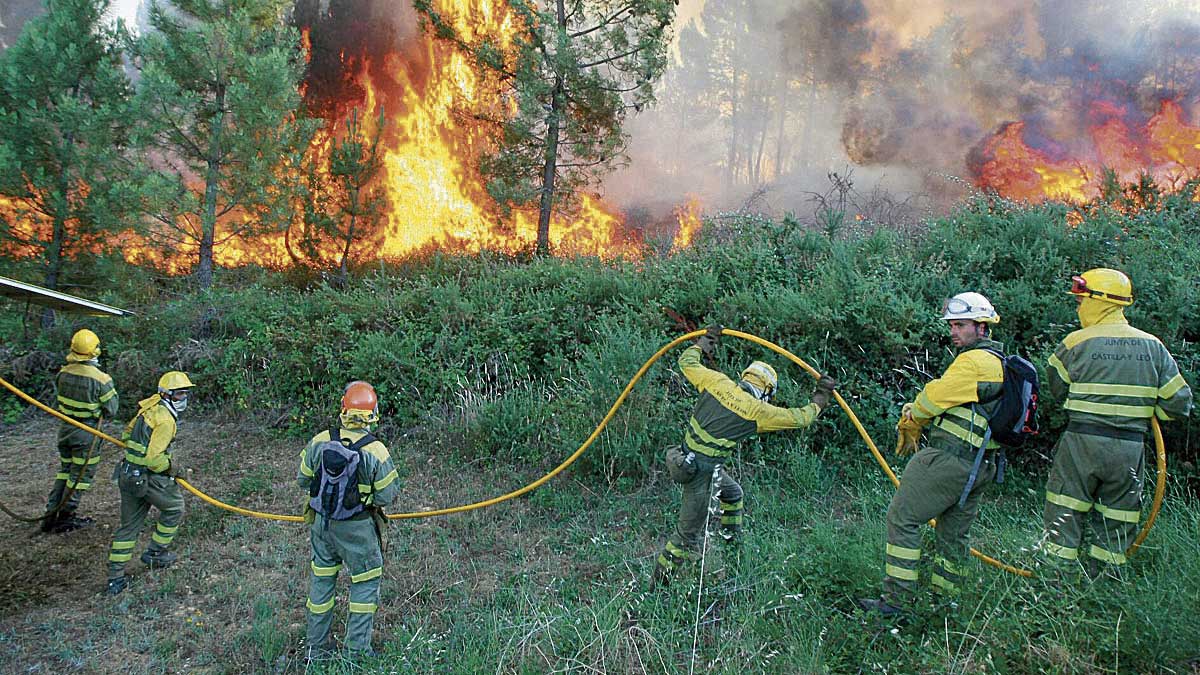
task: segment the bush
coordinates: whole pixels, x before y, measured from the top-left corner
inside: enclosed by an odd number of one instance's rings
[[[1200,266],[1199,205],[1184,195],[1164,195],[1153,209],[1128,214],[1103,202],[1081,210],[1077,226],[1064,205],[1027,206],[984,197],[965,204],[915,236],[891,231],[810,231],[789,218],[777,223],[758,217],[722,217],[692,250],[636,261],[432,255],[396,266],[381,266],[339,290],[311,278],[246,269],[225,272],[218,287],[202,294],[187,290],[188,280],[164,278],[110,260],[97,268],[119,283],[99,294],[104,301],[135,309],[137,317],[110,321],[66,319],[53,329],[12,341],[6,360],[37,351],[60,353],[73,330],[85,324],[97,328],[128,414],[135,400],[150,393],[160,371],[180,367],[195,375],[201,408],[239,411],[302,436],[331,419],[346,381],[370,380],[380,392],[389,429],[426,427],[445,437],[465,456],[544,465],[558,461],[585,439],[643,361],[680,331],[663,309],[668,307],[702,326],[714,321],[770,339],[837,377],[872,435],[886,442],[898,407],[953,358],[938,312],[944,297],[970,288],[992,297],[1002,317],[997,337],[1041,366],[1056,343],[1076,325],[1073,303],[1062,293],[1069,274],[1102,264],[1123,269],[1134,279],[1138,302],[1127,311],[1132,322],[1164,339],[1193,385],[1200,379],[1200,292],[1194,276]],[[674,371],[675,351],[652,368],[579,467],[608,479],[643,475],[665,444],[677,442],[695,394]],[[811,391],[810,377],[756,346],[726,338],[719,361],[732,374],[753,358],[764,358],[780,368],[782,399],[802,405]],[[1173,457],[1195,462],[1195,421],[1166,425]],[[826,445],[858,447],[857,435],[838,413],[821,422]],[[1047,431],[1028,457],[1046,453],[1063,416],[1047,401]],[[55,368],[26,376],[25,386],[47,392]],[[793,441],[765,437],[757,450],[769,454]],[[7,314],[0,324],[8,335],[20,335],[20,320]]]

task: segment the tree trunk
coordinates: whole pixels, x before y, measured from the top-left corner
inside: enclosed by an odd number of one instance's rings
[[[54,212],[51,242],[46,251],[46,269],[44,285],[48,289],[57,290],[61,273],[67,234],[66,223],[70,207],[69,176],[71,163],[69,153],[73,143],[73,135],[69,133],[65,139],[66,149],[62,154],[64,158],[63,166],[61,166],[57,189],[52,199]],[[54,309],[47,308],[42,312],[41,323],[43,329],[50,329],[55,323]]]
[[[221,144],[226,112],[224,108],[225,91],[223,85],[218,85],[215,106],[218,112],[211,132],[210,143],[208,151],[204,205],[201,220],[202,231],[199,249],[199,260],[195,275],[197,285],[202,290],[210,288],[213,282],[214,260],[214,248],[217,202],[221,165]]]
[[[549,225],[553,210],[558,147],[561,122],[561,113],[564,106],[564,82],[561,75],[556,75],[549,113],[547,117],[547,130],[542,179],[536,246],[536,254],[546,256],[549,252]],[[566,31],[566,16],[564,0],[557,0],[557,19],[559,31]]]
[[[64,215],[67,199],[65,193],[61,192],[56,199],[55,213],[53,219],[51,243],[46,250],[46,271],[44,281],[45,288],[56,290],[59,284],[59,277],[62,269],[63,251],[66,233],[66,219]],[[55,314],[53,309],[47,307],[42,311],[41,324],[43,329],[48,329],[53,327],[55,320]]]
[[[355,232],[356,218],[359,208],[359,202],[360,188],[355,187],[350,190],[351,206],[349,211],[350,217],[349,225],[347,230],[345,244],[339,265],[342,282],[345,283],[348,279],[348,261]]]

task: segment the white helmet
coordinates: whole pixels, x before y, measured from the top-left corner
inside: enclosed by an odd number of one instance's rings
[[[944,303],[942,320],[972,320],[977,322],[993,324],[999,323],[1000,318],[989,300],[980,293],[972,292],[966,292],[957,294],[950,298]]]

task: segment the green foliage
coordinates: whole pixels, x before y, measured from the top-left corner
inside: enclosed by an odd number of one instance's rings
[[[298,32],[283,22],[287,3],[280,0],[172,0],[152,5],[149,20],[154,30],[147,32],[136,46],[142,68],[137,100],[151,123],[144,141],[148,147],[174,159],[171,180],[163,183],[151,212],[162,228],[161,239],[197,251],[196,279],[200,289],[211,285],[215,247],[231,237],[279,229],[289,222],[296,185],[287,178],[298,169],[303,149],[318,123],[295,115],[300,103],[298,88],[304,65]]]
[[[512,47],[500,48],[497,35],[479,34],[470,19],[441,13],[427,0],[413,3],[434,35],[470,55],[485,88],[498,86],[516,113],[503,106],[491,113],[493,150],[479,159],[489,194],[505,209],[539,202],[538,251],[549,250],[548,226],[551,215],[574,214],[586,187],[624,162],[628,137],[622,127],[631,110],[639,111],[654,101],[653,86],[665,68],[675,4],[669,0],[631,0],[615,11],[610,3],[592,0],[556,4],[518,0],[508,4],[517,30],[511,35]]]
[[[591,259],[524,259],[493,254],[465,257],[436,254],[359,278],[343,289],[316,282],[299,287],[286,277],[247,269],[230,273],[230,284],[204,292],[189,291],[184,280],[157,279],[122,265],[121,285],[100,298],[136,310],[139,316],[98,326],[109,366],[126,401],[147,395],[158,373],[169,366],[187,369],[198,381],[197,406],[240,411],[302,438],[328,422],[347,380],[373,381],[383,399],[383,437],[410,434],[467,458],[546,469],[560,461],[585,440],[643,362],[680,331],[662,308],[671,308],[703,326],[713,322],[768,338],[835,377],[876,442],[887,446],[898,408],[953,358],[939,311],[943,298],[968,288],[991,296],[1002,316],[996,337],[1041,366],[1056,343],[1077,324],[1072,301],[1062,292],[1068,275],[1097,265],[1121,267],[1134,281],[1137,301],[1127,313],[1133,323],[1162,337],[1190,382],[1200,381],[1200,321],[1195,312],[1200,292],[1190,274],[1200,266],[1196,227],[1199,205],[1184,196],[1163,196],[1158,211],[1128,215],[1100,204],[1078,226],[1068,226],[1065,206],[1021,206],[998,200],[977,200],[929,224],[927,232],[909,238],[891,231],[844,232],[834,239],[786,220],[747,218],[708,232],[694,248],[669,257],[604,263]],[[673,369],[678,349],[652,366],[576,468],[613,484],[645,475],[665,445],[676,442],[696,394]],[[831,410],[809,433],[768,435],[746,447],[747,458],[771,458],[798,446],[809,449],[862,447],[856,432],[842,414]],[[772,362],[781,373],[780,403],[803,405],[812,387],[808,375],[756,346],[726,337],[718,353],[718,368],[733,375],[756,357]],[[1165,425],[1173,461],[1195,461],[1195,420]],[[1045,434],[1016,464],[1046,456],[1064,420],[1054,401],[1045,401]],[[58,354],[78,323],[34,335],[23,347]],[[839,464],[870,466],[865,452],[839,453]]]
[[[0,54],[0,195],[12,198],[12,209],[0,209],[0,240],[11,253],[37,256],[41,262],[41,283],[57,289],[65,262],[83,255],[93,241],[116,229],[128,229],[130,216],[141,202],[144,172],[125,154],[137,118],[131,107],[131,84],[123,69],[121,44],[127,37],[122,25],[110,26],[101,19],[111,3],[93,0],[59,0],[48,4],[47,13],[27,23],[16,43]]]

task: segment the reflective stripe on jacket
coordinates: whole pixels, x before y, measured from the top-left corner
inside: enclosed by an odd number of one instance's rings
[[[1048,385],[1055,398],[1065,398],[1064,406],[1072,422],[1100,425],[1122,430],[1146,432],[1149,418],[1156,416],[1161,420],[1190,415],[1192,393],[1174,359],[1156,336],[1130,326],[1121,314],[1114,314],[1106,319],[1071,333],[1058,346],[1048,361]]]
[[[1002,389],[1003,371],[1001,360],[987,348],[1003,354],[1003,345],[995,340],[982,339],[958,355],[941,377],[928,383],[913,402],[912,413],[915,420],[922,423],[933,420],[933,427],[929,434],[928,446],[953,451],[974,450],[979,448],[987,431],[988,421],[999,405],[999,395]],[[993,440],[988,443],[989,448],[998,448],[999,444]]]
[[[168,408],[160,395],[156,394],[139,402],[139,413],[127,426],[123,438],[126,444],[125,460],[133,464],[144,466],[151,471],[157,473],[165,472],[170,467],[170,455],[167,451],[177,432],[177,422],[174,414]]]
[[[398,474],[387,448],[382,442],[377,440],[362,447],[362,461],[358,474],[358,488],[363,504],[370,506],[385,507],[393,503],[398,491]],[[323,443],[330,440],[330,430],[324,430],[313,437],[300,454],[300,463],[297,478],[300,486],[308,490],[315,478],[316,469],[320,466],[320,459],[317,448]],[[342,440],[352,443],[362,438],[368,432],[364,429],[351,429],[340,426],[339,431]]]
[[[701,350],[697,345],[684,350],[677,361],[683,375],[701,392],[685,432],[684,443],[687,448],[701,454],[716,457],[728,457],[740,441],[756,433],[808,427],[816,418],[821,408],[812,403],[800,408],[782,408],[760,400],[744,390],[724,373],[707,368],[701,364]]]
[[[56,379],[56,394],[58,411],[77,420],[90,420],[98,417],[102,414],[109,419],[114,418],[118,410],[118,399],[112,378],[90,362],[69,363],[62,367]]]

